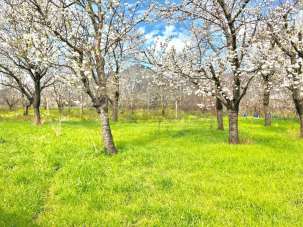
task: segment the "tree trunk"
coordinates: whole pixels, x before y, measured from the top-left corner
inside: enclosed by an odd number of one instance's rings
[[[264,116],[265,121],[264,124],[267,128],[267,126],[271,126],[271,122],[272,122],[270,110],[269,106],[270,98],[270,92],[267,90],[264,91],[263,100]]]
[[[150,112],[150,94],[148,90],[147,91],[147,109],[148,115]]]
[[[178,115],[179,109],[178,107],[179,107],[178,103],[179,105],[179,101],[177,98],[175,101],[175,118],[178,119],[179,117]]]
[[[164,101],[165,103],[163,92],[161,89],[160,98],[161,112],[162,117],[166,116],[165,115],[165,110],[166,112],[165,108],[166,110],[165,105]]]
[[[221,101],[217,98],[216,99],[216,110],[217,118],[218,130],[224,130],[223,112],[223,105]]]
[[[22,93],[22,102],[24,113],[23,111],[23,116],[28,116],[29,114],[29,109],[33,102],[33,98],[31,97],[30,99],[29,96]]]
[[[116,91],[114,96],[112,110],[112,120],[116,122],[117,121],[118,121],[119,105],[119,93],[120,92]]]
[[[71,92],[69,92],[68,97],[68,113],[70,114],[71,113],[72,99]]]
[[[80,112],[81,120],[83,118],[84,112],[84,107],[83,103],[81,103]]]
[[[64,109],[63,104],[59,103],[58,105],[57,103],[59,113],[61,117],[63,115],[63,111]]]
[[[102,125],[102,132],[104,147],[105,151],[109,154],[116,154],[117,152],[117,150],[115,146],[111,130],[109,119],[108,109],[107,104],[106,106],[97,108],[97,111],[99,114]]]
[[[80,103],[81,101],[80,106],[80,114],[81,120],[83,118],[84,110],[84,97],[82,93],[80,97]]]
[[[134,99],[132,96],[130,103],[131,114],[134,114]]]
[[[9,110],[9,111],[13,111],[13,109],[14,105],[11,104],[7,102],[7,103]]]
[[[238,123],[238,111],[234,110],[229,110],[229,143],[232,144],[239,144],[239,140]]]
[[[165,109],[164,98],[165,97],[161,96],[161,114],[164,118],[165,114]]]
[[[35,123],[36,125],[40,125],[41,123],[41,118],[40,107],[39,107],[35,105],[34,104],[34,109],[35,119]]]
[[[296,111],[299,117],[300,121],[300,137],[303,138],[303,97],[300,96],[300,92],[301,92],[299,88],[295,89],[293,89],[292,92],[293,100],[295,105]]]
[[[162,106],[161,111],[162,118],[163,117],[165,117],[165,110],[164,106]]]
[[[269,110],[269,106],[268,105],[264,105],[264,114],[265,120],[264,125],[267,127],[271,126],[272,120],[271,114]]]
[[[29,104],[25,104],[24,107],[24,111],[23,115],[26,116],[30,115],[29,114],[29,109],[31,105]]]
[[[41,90],[40,81],[36,81],[35,84],[35,92],[33,105],[35,117],[35,123],[36,125],[40,125],[41,123],[41,115],[40,111],[41,99]]]
[[[302,115],[301,114],[299,118],[300,120],[300,137],[303,138],[303,114]]]
[[[49,102],[47,98],[45,99],[46,103],[45,102],[46,106],[47,114],[49,117],[50,113]]]
[[[99,116],[101,123],[102,131],[101,129],[103,140],[104,148],[105,152],[112,155],[118,153],[114,143],[113,136],[111,130],[108,111],[108,104],[109,100],[107,90],[107,80],[104,69],[104,61],[99,52],[96,56],[96,63],[97,61],[96,69],[97,75],[99,80],[96,82],[97,88],[94,95],[89,85],[89,81],[83,71],[81,71],[81,79],[84,86],[86,92],[91,99],[96,110]]]

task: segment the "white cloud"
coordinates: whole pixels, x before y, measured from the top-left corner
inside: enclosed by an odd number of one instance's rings
[[[165,28],[163,35],[165,37],[169,37],[175,34],[176,27],[173,25],[167,25]]]
[[[138,32],[142,34],[145,34],[145,28],[143,27],[139,27]]]
[[[179,31],[177,30],[175,25],[166,25],[164,30],[162,34],[157,30],[153,30],[152,32],[148,33],[144,36],[147,41],[147,45],[154,44],[156,44],[157,48],[162,48],[160,47],[160,43],[164,43],[168,42],[168,49],[175,48],[177,52],[181,52],[190,41],[191,39],[189,34],[184,31]]]
[[[297,27],[302,29],[303,23],[303,10],[300,10],[297,16],[296,21],[296,25]]]

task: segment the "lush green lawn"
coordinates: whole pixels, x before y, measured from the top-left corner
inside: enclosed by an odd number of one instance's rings
[[[74,119],[64,120],[61,125],[55,121],[49,121],[40,127],[33,126],[31,122],[18,119],[12,116],[0,119],[0,226],[160,226],[303,226],[303,141],[297,138],[298,126],[294,120],[276,120],[271,128],[264,128],[261,120],[241,119],[240,131],[243,145],[231,146],[227,144],[227,132],[217,132],[214,119],[189,117],[185,120],[157,122],[141,121],[131,123],[125,121],[113,124],[113,131],[120,153],[112,157],[103,154],[101,147],[98,122],[91,120],[78,120]]]

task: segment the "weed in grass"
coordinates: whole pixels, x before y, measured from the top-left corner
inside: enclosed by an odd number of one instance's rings
[[[6,142],[5,139],[4,140],[1,136],[0,139],[0,144],[4,144]]]

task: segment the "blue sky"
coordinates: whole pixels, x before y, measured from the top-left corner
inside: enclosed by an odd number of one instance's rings
[[[185,22],[180,23],[170,24],[164,21],[159,21],[159,22],[148,24],[141,25],[140,28],[145,34],[147,39],[150,40],[148,43],[151,43],[156,39],[164,40],[171,37],[172,38],[170,46],[171,45],[173,45],[177,50],[181,50],[184,46],[187,40],[188,41],[190,37],[189,33],[186,29],[184,25]],[[271,2],[272,6],[276,6],[284,3],[287,1],[294,1],[292,0],[273,0],[273,2]],[[256,4],[261,0],[252,0],[251,3],[252,5]],[[173,0],[174,4],[180,2],[180,0]],[[162,3],[166,0],[159,0],[156,2]],[[270,1],[272,0],[267,0]]]

